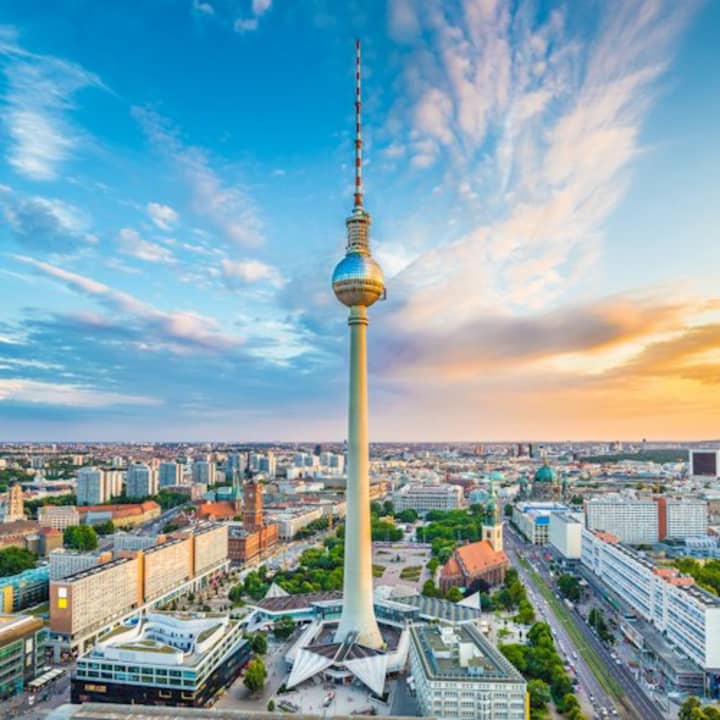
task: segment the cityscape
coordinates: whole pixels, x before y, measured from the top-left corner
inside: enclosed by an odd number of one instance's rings
[[[720,320],[717,188],[720,96],[699,80],[719,71],[720,4],[647,0],[576,3],[492,0],[384,0],[288,3],[277,0],[148,0],[131,7],[71,0],[36,5],[12,0],[0,9],[0,218],[0,718],[4,720],[278,720],[283,717],[466,720],[720,720]]]

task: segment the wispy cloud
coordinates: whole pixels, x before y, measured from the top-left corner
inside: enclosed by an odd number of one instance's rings
[[[259,18],[267,12],[271,8],[272,0],[252,0],[251,8],[252,16],[244,18],[240,17],[236,19],[233,25],[235,31],[239,33],[251,32],[257,30],[259,26]]]
[[[456,12],[439,2],[414,6],[413,19],[405,18],[404,26],[419,22],[428,44],[417,46],[409,53],[404,81],[411,101],[398,100],[408,124],[409,163],[419,168],[437,165],[445,176],[444,184],[465,205],[466,226],[462,234],[446,236],[398,277],[401,296],[409,298],[400,313],[405,328],[416,330],[432,316],[434,323],[463,323],[497,305],[525,311],[547,305],[588,273],[601,253],[603,224],[625,192],[628,168],[640,150],[638,138],[643,119],[654,96],[655,85],[671,57],[676,40],[696,4],[674,5],[655,0],[603,4],[596,36],[589,40],[573,33],[562,10],[554,10],[539,24],[531,4],[483,3],[467,0]]]
[[[103,88],[100,78],[79,65],[58,58],[31,53],[19,46],[14,28],[0,27],[0,61],[7,80],[7,90],[3,99],[3,121],[9,136],[8,161],[17,172],[34,180],[51,180],[57,177],[59,167],[75,152],[81,142],[82,132],[72,122],[71,113],[75,106],[73,97],[84,88]]]
[[[228,184],[212,167],[206,152],[198,147],[186,146],[181,142],[176,131],[159,115],[146,109],[134,108],[133,115],[141,124],[151,141],[174,165],[190,189],[192,197],[192,209],[197,216],[206,218],[229,242],[239,246],[256,246],[264,242],[263,225],[255,203],[246,190],[238,183]]]
[[[0,378],[0,403],[12,402],[56,406],[64,406],[86,408],[101,408],[120,405],[145,406],[158,406],[162,401],[152,397],[128,395],[100,390],[82,385],[38,381],[24,378]]]
[[[262,282],[266,282],[275,287],[281,287],[284,282],[282,276],[276,268],[260,261],[251,259],[238,261],[233,261],[226,258],[222,260],[222,275],[228,285],[232,286],[254,284]]]
[[[211,3],[200,0],[193,0],[192,6],[193,10],[199,13],[210,16],[214,15],[215,11],[213,6]]]
[[[137,231],[131,228],[122,228],[118,235],[118,245],[122,253],[148,262],[159,263],[171,263],[175,262],[175,258],[172,253],[168,248],[162,246],[148,241],[142,238]]]
[[[150,202],[147,206],[147,210],[154,224],[159,228],[163,230],[170,230],[175,226],[178,221],[179,217],[178,213],[172,207],[158,203]]]
[[[91,278],[77,274],[54,265],[19,255],[16,259],[31,266],[41,273],[60,282],[70,289],[94,299],[111,311],[115,315],[119,313],[131,319],[146,332],[147,342],[165,345],[172,351],[183,353],[190,351],[223,351],[241,344],[241,338],[220,332],[217,321],[212,318],[188,311],[162,311],[123,291],[116,290]],[[97,323],[116,323],[104,318],[96,318]]]

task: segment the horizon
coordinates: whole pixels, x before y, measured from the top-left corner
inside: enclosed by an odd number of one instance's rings
[[[510,3],[374,1],[338,10],[322,3],[290,6],[270,0],[180,0],[170,3],[142,3],[130,18],[119,8],[72,2],[45,9],[10,1],[0,15],[0,165],[0,283],[0,442],[222,442],[236,436],[288,438],[242,442],[300,443],[297,433],[343,438],[346,431],[348,352],[346,314],[330,288],[331,270],[344,253],[344,220],[352,209],[354,41],[363,43],[363,176],[373,252],[384,271],[389,298],[371,308],[368,335],[370,437],[373,443],[513,443],[493,438],[531,437],[540,426],[549,443],[632,437],[653,442],[706,443],[720,425],[720,245],[708,241],[720,225],[720,98],[707,79],[720,71],[714,40],[720,25],[720,3],[634,0],[589,6],[553,1]],[[221,440],[171,440],[202,436]]]

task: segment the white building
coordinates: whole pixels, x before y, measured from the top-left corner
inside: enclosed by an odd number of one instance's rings
[[[660,538],[682,539],[692,536],[699,536],[706,535],[708,530],[708,504],[706,500],[691,498],[684,498],[680,499],[669,499],[665,500],[666,512],[665,534]]]
[[[434,510],[447,511],[462,508],[464,504],[463,488],[457,485],[447,484],[429,484],[409,483],[392,494],[392,501],[396,511],[402,511],[408,509],[413,509],[419,512]]]
[[[659,536],[659,516],[657,503],[652,499],[632,499],[619,496],[593,497],[585,503],[585,511],[586,527],[590,530],[598,530],[610,533],[618,537],[621,542],[632,545],[651,544],[658,542]]]
[[[503,655],[488,642],[473,624],[453,625],[411,625],[410,669],[421,715],[435,717],[441,720],[497,720],[524,720],[528,716],[525,680]]]
[[[57,506],[48,505],[38,508],[38,521],[41,527],[48,527],[59,530],[63,530],[70,526],[76,526],[80,524],[80,516],[75,506]]]
[[[127,468],[126,485],[126,496],[132,498],[141,498],[156,495],[158,490],[157,472],[144,463],[134,463]]]
[[[158,488],[182,484],[184,479],[183,467],[184,466],[176,462],[161,462],[158,468]]]
[[[105,495],[107,500],[122,495],[123,485],[125,474],[123,471],[116,469],[111,469],[107,470],[102,470],[104,490]]]
[[[674,568],[656,566],[638,553],[620,544],[618,538],[608,533],[584,529],[582,537],[582,563],[635,610],[638,615],[655,626],[678,649],[709,674],[720,676],[720,598],[698,587],[691,577],[682,575]]]
[[[50,580],[59,580],[112,559],[112,553],[108,552],[78,552],[59,548],[52,551],[48,556],[49,562],[49,566]]]
[[[567,513],[551,513],[549,517],[549,542],[563,557],[569,560],[579,560],[581,556],[583,522],[578,517],[568,511]]]
[[[313,509],[296,512],[289,511],[270,516],[273,522],[279,523],[279,537],[284,540],[290,540],[301,530],[312,522],[321,518],[324,516],[323,507],[318,507]]]
[[[532,544],[543,545],[550,543],[549,529],[550,525],[550,519],[553,514],[565,514],[570,510],[567,506],[551,502],[524,502],[516,504],[513,508],[513,523],[524,537]]]
[[[76,489],[77,503],[80,505],[93,505],[105,503],[109,498],[106,493],[106,487],[103,476],[103,471],[95,467],[81,467],[77,473],[77,482]]]

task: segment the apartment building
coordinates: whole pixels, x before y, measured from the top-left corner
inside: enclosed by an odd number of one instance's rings
[[[581,563],[607,585],[635,610],[639,616],[657,628],[671,644],[705,671],[709,686],[717,689],[720,676],[720,599],[699,587],[691,577],[683,575],[671,567],[658,567],[634,550],[622,545],[617,537],[608,533],[583,529]]]
[[[144,601],[148,602],[164,594],[179,583],[188,581],[193,575],[193,536],[173,537],[162,543],[146,549],[142,552],[144,579]]]
[[[194,529],[193,534],[194,538],[193,549],[193,574],[196,576],[211,568],[215,567],[228,560],[228,529],[226,524],[208,524]]]
[[[59,548],[52,551],[49,555],[50,580],[59,580],[79,572],[112,560],[112,553],[109,551],[101,552],[79,552]]]

